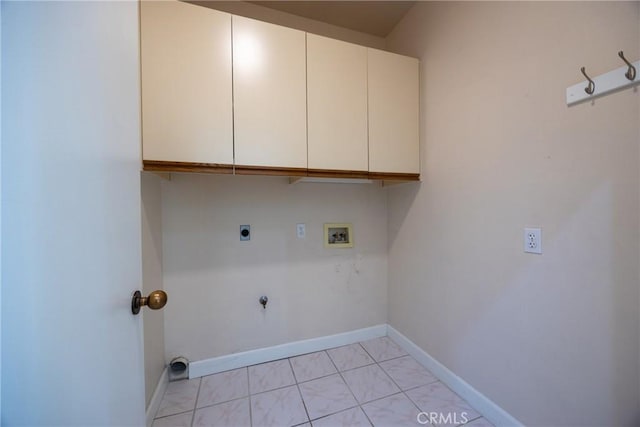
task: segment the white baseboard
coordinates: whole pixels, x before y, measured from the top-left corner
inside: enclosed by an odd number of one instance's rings
[[[375,326],[334,335],[305,340],[223,356],[189,363],[189,378],[196,378],[246,366],[272,361],[350,344],[387,335],[387,324]]]
[[[391,326],[387,325],[387,335],[420,363],[430,371],[441,381],[463,398],[489,421],[498,427],[520,427],[524,425],[447,368]]]
[[[160,377],[149,404],[146,409],[146,427],[151,427],[154,418],[160,406],[163,397],[168,385],[168,367],[166,367]]]

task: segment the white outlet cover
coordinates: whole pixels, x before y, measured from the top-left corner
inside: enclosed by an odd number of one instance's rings
[[[303,223],[299,223],[296,225],[297,237],[300,238],[305,238],[306,232],[306,225]]]
[[[524,252],[538,254],[542,254],[541,228],[524,228],[523,242]]]

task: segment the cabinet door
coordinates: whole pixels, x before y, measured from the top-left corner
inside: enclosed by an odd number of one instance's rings
[[[308,155],[308,169],[316,169],[354,171],[368,171],[367,116],[367,51],[364,47],[307,33]]]
[[[368,84],[369,126],[369,171],[373,173],[403,173],[418,174],[420,166],[419,149],[419,61],[413,58],[373,49],[368,49]]]
[[[231,15],[178,1],[141,1],[141,48],[143,143],[143,160],[150,160],[221,164],[228,165],[230,171],[233,163],[231,44]]]
[[[305,33],[300,31],[233,15],[234,148],[237,173],[246,173],[250,170],[276,168],[307,168],[306,115],[306,86]],[[241,168],[247,165],[254,168]]]

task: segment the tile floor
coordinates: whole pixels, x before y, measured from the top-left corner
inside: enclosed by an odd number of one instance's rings
[[[421,416],[422,425],[417,421],[420,412],[442,414],[442,419],[432,419],[437,426],[452,426],[464,424],[469,427],[488,427],[490,423],[386,336],[363,342],[313,353],[233,370],[195,379],[169,383],[152,427],[211,426],[240,427],[244,426],[311,427],[360,426],[412,426],[429,425],[426,413]]]

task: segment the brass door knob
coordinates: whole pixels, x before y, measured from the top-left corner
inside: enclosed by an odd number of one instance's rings
[[[146,297],[142,296],[141,291],[136,291],[133,296],[131,306],[132,314],[137,315],[140,311],[141,306],[147,306],[153,310],[157,310],[163,308],[166,304],[168,299],[167,294],[161,290],[157,290],[152,292]]]

